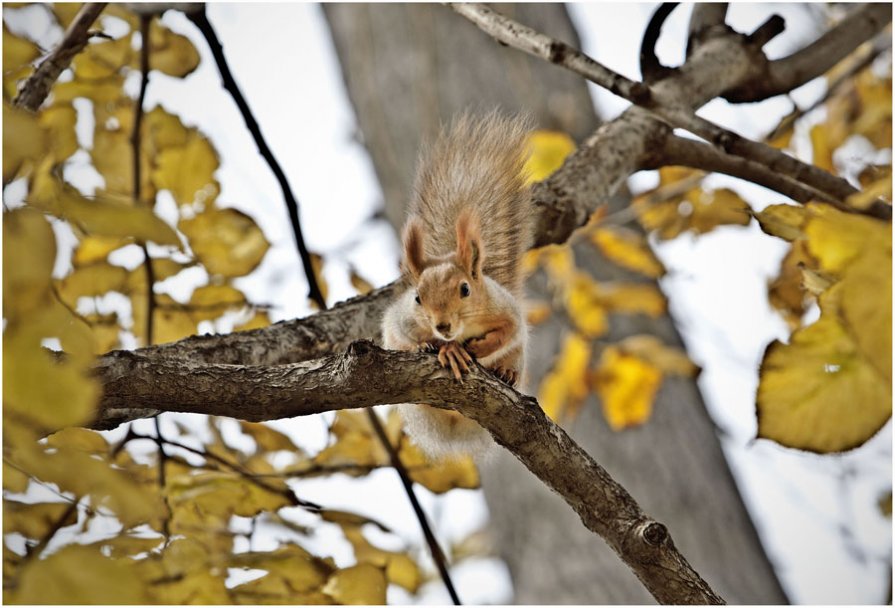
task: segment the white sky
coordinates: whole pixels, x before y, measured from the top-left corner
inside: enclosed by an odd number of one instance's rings
[[[822,457],[788,451],[764,441],[755,442],[754,398],[758,364],[768,341],[786,338],[786,327],[766,302],[766,283],[775,276],[785,245],[753,226],[725,228],[696,239],[686,235],[656,247],[670,272],[661,282],[694,361],[703,368],[699,383],[716,423],[727,432],[724,447],[766,547],[791,600],[797,603],[880,603],[884,597],[887,577],[883,561],[891,555],[891,525],[876,509],[878,495],[891,488],[891,423],[865,447],[845,455]],[[354,295],[345,271],[350,263],[376,286],[397,277],[398,246],[394,233],[384,221],[369,221],[382,198],[368,157],[354,138],[355,122],[321,8],[310,4],[212,4],[207,9],[236,78],[298,198],[308,248],[324,256],[331,303]],[[277,183],[259,155],[230,97],[224,90],[205,44],[183,15],[169,10],[162,22],[193,39],[203,58],[197,71],[183,80],[152,73],[145,108],[160,104],[210,137],[221,156],[219,205],[237,207],[255,218],[272,245],[260,268],[237,284],[254,301],[274,305],[273,320],[308,315],[305,284]],[[655,5],[591,3],[570,7],[586,52],[613,69],[636,79],[640,36]],[[420,542],[417,523],[393,472],[384,470],[363,481],[306,481],[296,485],[303,498],[376,517],[416,544]],[[457,490],[440,499],[421,489],[423,503],[443,539],[458,539],[483,524],[487,515],[481,493]],[[775,57],[810,39],[815,25],[802,7],[794,5],[733,4],[728,21],[739,31],[750,31],[775,11],[786,17],[788,31],[765,47]],[[734,108],[716,99],[699,113],[751,137],[762,137],[792,106],[783,98]],[[508,602],[508,581],[502,567],[493,560],[479,560],[455,568],[455,583],[465,603]],[[662,62],[675,66],[681,61],[689,9],[680,6],[670,17],[657,49]],[[321,447],[325,440],[325,424],[317,417],[273,423],[305,445]],[[713,175],[707,185],[734,187],[758,209],[784,199],[759,187]],[[352,550],[332,527],[326,527],[310,548],[349,564]],[[616,116],[628,104],[591,85],[598,110],[603,118]],[[824,91],[820,81],[798,89],[792,97],[800,104],[810,103]],[[440,583],[429,584],[418,599],[427,604],[448,602]],[[201,273],[170,287],[174,296],[185,298],[205,277]],[[645,173],[630,180],[635,190],[655,185],[655,174]],[[161,201],[158,213],[172,219],[173,201]],[[79,122],[79,133],[89,142],[92,125],[86,120]],[[82,165],[71,173],[82,183],[91,183]],[[393,590],[389,602],[411,601],[401,590]],[[253,550],[276,541],[272,530]],[[862,564],[858,551],[870,556]]]

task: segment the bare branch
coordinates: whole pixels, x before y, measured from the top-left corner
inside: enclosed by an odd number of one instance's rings
[[[644,82],[652,83],[671,75],[674,70],[661,64],[655,52],[655,47],[660,36],[663,24],[672,11],[677,7],[678,3],[664,2],[656,9],[647,26],[642,40],[639,57],[641,74]]]
[[[723,98],[735,103],[760,101],[792,90],[824,74],[858,47],[881,31],[892,20],[892,5],[888,3],[873,3],[860,6],[829,31],[807,47],[787,57],[771,62],[765,61],[760,76],[726,93]]]
[[[48,55],[41,62],[36,69],[22,85],[13,103],[18,107],[36,111],[47,97],[52,86],[78,53],[84,49],[90,37],[88,30],[108,3],[85,3],[67,29],[60,44]]]
[[[726,153],[738,155],[765,164],[816,191],[818,200],[841,204],[850,196],[858,192],[847,181],[817,167],[802,162],[766,144],[749,140],[696,115],[694,110],[713,97],[701,99],[694,87],[688,87],[687,95],[681,95],[681,88],[678,83],[669,85],[670,77],[647,88],[649,93],[626,97],[633,103],[643,107],[672,126],[687,130],[722,148]],[[598,69],[583,69],[592,64],[603,70],[607,70],[579,51],[477,4],[451,5],[456,11],[505,44],[563,66],[605,87],[606,78]],[[738,46],[743,55],[736,64],[742,82],[751,79],[755,72],[756,58],[761,55],[752,45],[743,43],[738,35],[717,36],[700,47],[706,50],[713,43],[726,46]],[[891,206],[878,199],[868,210],[853,210],[884,219],[891,219]],[[772,17],[758,32],[767,29],[769,33],[779,29]],[[549,49],[555,44],[562,44],[564,51],[559,55],[550,54]],[[628,88],[611,91],[622,96],[632,91]],[[766,34],[755,34],[760,38],[766,38]]]
[[[394,403],[427,403],[440,408],[457,409],[489,430],[497,443],[505,447],[577,512],[587,528],[602,536],[630,567],[660,603],[723,603],[676,549],[666,527],[648,517],[625,490],[560,428],[547,418],[533,398],[521,395],[477,365],[460,384],[438,364],[434,354],[384,351],[369,342],[356,342],[344,353],[298,364],[270,367],[192,364],[186,361],[152,362],[137,353],[120,352],[105,356],[96,371],[108,390],[101,400],[100,416],[93,428],[108,428],[110,422],[117,424],[142,407],[226,416],[255,421],[305,415],[327,411]]]
[[[220,73],[223,86],[232,96],[260,153],[271,169],[281,189],[287,209],[296,244],[309,287],[309,296],[321,310],[326,308],[325,299],[318,284],[309,253],[305,244],[300,224],[298,203],[285,174],[266,142],[258,124],[234,78],[224,55],[222,46],[203,8],[187,13],[187,17],[197,26],[208,44]]]
[[[649,88],[643,84],[629,79],[613,71],[562,42],[547,36],[495,12],[483,4],[473,3],[447,3],[449,7],[472,22],[498,41],[555,64],[561,65],[626,99],[645,101],[649,96]]]
[[[729,155],[708,144],[694,140],[671,135],[665,143],[662,165],[679,165],[728,175],[749,181],[776,191],[800,203],[805,203],[816,199],[818,193],[779,173],[773,171],[764,165],[736,156]]]

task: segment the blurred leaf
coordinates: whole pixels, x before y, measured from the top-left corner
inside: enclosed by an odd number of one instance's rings
[[[881,166],[871,165],[864,169],[858,177],[864,190],[848,197],[845,202],[856,209],[867,209],[876,199],[881,198],[891,204],[892,200],[892,180],[891,165]]]
[[[322,591],[340,604],[347,605],[384,605],[386,600],[386,579],[382,569],[366,564],[362,564],[337,571],[331,575]]]
[[[155,160],[156,164],[151,174],[152,183],[159,189],[169,189],[178,204],[187,205],[197,202],[209,205],[214,201],[221,189],[213,176],[219,167],[219,161],[217,153],[209,140],[197,132],[191,130],[187,142],[182,146],[169,146],[160,150]]]
[[[328,295],[328,286],[323,273],[323,268],[324,262],[322,256],[311,252],[310,256],[313,273],[317,284],[325,301]],[[311,303],[316,307],[316,302]]]
[[[76,55],[72,61],[72,65],[79,78],[87,80],[100,80],[111,76],[119,72],[122,67],[130,63],[135,54],[132,48],[132,34],[128,34],[114,40],[102,40],[89,42],[84,50]]]
[[[551,306],[545,302],[535,302],[527,301],[525,304],[525,309],[526,319],[529,326],[537,325],[547,320],[552,312]]]
[[[69,81],[55,83],[52,89],[53,98],[55,103],[64,103],[69,102],[76,98],[86,98],[97,103],[111,103],[121,100],[125,95],[123,90],[124,76],[120,74],[115,74],[100,81],[91,81],[76,77]]]
[[[373,286],[357,273],[356,269],[352,267],[350,270],[350,280],[352,285],[359,295],[365,295],[373,290]]]
[[[75,109],[69,104],[54,104],[40,111],[39,118],[39,123],[46,131],[50,145],[50,152],[55,162],[62,162],[77,151],[79,147],[75,127],[77,117]]]
[[[700,370],[690,359],[685,351],[681,348],[664,344],[657,336],[645,334],[640,334],[627,337],[617,344],[618,349],[624,354],[633,356],[654,366],[665,375],[676,375],[684,377],[695,377]]]
[[[637,210],[640,222],[648,231],[655,231],[660,239],[671,239],[688,230],[698,234],[706,233],[721,225],[747,225],[750,220],[750,210],[748,204],[731,189],[719,189],[707,191],[697,187],[689,190],[683,197],[676,197],[656,203],[649,202],[648,195],[638,196],[631,205]]]
[[[45,559],[29,561],[20,569],[17,588],[5,598],[13,603],[35,604],[142,604],[147,602],[142,584],[130,564],[105,557],[93,547],[75,544],[63,548]]]
[[[214,319],[219,317],[227,311],[244,307],[247,303],[245,296],[242,292],[230,285],[204,285],[194,290],[189,303],[191,317],[195,322]]]
[[[129,240],[122,237],[111,237],[86,235],[79,242],[73,254],[72,262],[74,267],[78,267],[87,265],[106,260],[109,253],[128,244]]]
[[[663,264],[657,258],[650,248],[646,238],[629,230],[609,227],[600,227],[591,233],[591,239],[600,250],[604,256],[617,265],[652,278],[658,278],[664,275],[666,271]]]
[[[166,27],[160,24],[156,19],[152,21],[149,38],[150,44],[150,68],[175,77],[183,77],[194,71],[198,65],[200,60],[199,54],[189,39],[184,36],[174,33]]]
[[[235,474],[208,471],[193,475],[181,475],[171,478],[169,482],[169,500],[173,508],[181,506],[208,514],[228,517],[232,515],[251,517],[265,511],[274,511],[290,504],[283,494],[262,488]],[[265,483],[284,492],[287,491],[287,486],[279,480],[269,478]]]
[[[891,519],[892,515],[892,491],[890,490],[878,498],[878,506],[881,514]]]
[[[259,450],[266,452],[272,452],[280,450],[286,450],[299,453],[302,451],[297,447],[287,435],[268,426],[262,423],[256,423],[240,421],[241,430],[255,440]]]
[[[47,439],[47,445],[54,448],[67,448],[94,454],[106,454],[109,450],[109,445],[104,436],[96,431],[80,428],[67,428],[50,435]]]
[[[475,489],[480,487],[480,477],[474,461],[467,455],[443,459],[430,459],[413,443],[405,439],[401,441],[401,446],[399,451],[400,459],[407,469],[412,480],[420,484],[433,493],[442,494],[456,488]]]
[[[234,331],[246,331],[266,327],[270,325],[271,321],[268,314],[262,310],[254,314],[249,320],[244,323],[234,327]]]
[[[40,51],[36,44],[26,38],[14,34],[9,30],[4,21],[3,28],[3,69],[4,73],[10,70],[29,64],[40,56]]]
[[[63,29],[66,29],[71,23],[84,4],[80,2],[54,2],[52,5],[52,12]]]
[[[570,154],[575,151],[576,145],[569,135],[563,132],[544,130],[536,130],[529,135],[528,144],[530,152],[525,167],[529,183],[543,181],[559,168]]]
[[[25,163],[38,161],[48,152],[48,142],[46,134],[36,115],[14,107],[4,101],[3,110],[3,180],[6,184],[19,173]]]
[[[820,123],[813,126],[810,131],[810,136],[812,147],[812,160],[813,164],[829,172],[836,174],[833,159],[833,152],[840,146],[842,142],[825,123]]]
[[[83,296],[99,296],[112,291],[123,292],[128,274],[126,269],[103,262],[99,262],[90,265],[77,268],[59,282],[58,293],[65,303],[72,308],[76,307],[78,299]]]
[[[767,205],[761,212],[754,212],[753,216],[757,219],[762,230],[767,234],[781,238],[788,241],[793,241],[803,236],[803,226],[807,213],[805,207],[786,204]]]
[[[67,502],[45,503],[25,503],[4,499],[3,506],[3,534],[17,532],[30,539],[40,540],[51,530],[76,524],[78,517],[76,508],[70,511],[72,504]]]
[[[5,317],[24,315],[38,307],[50,297],[51,276],[56,256],[56,248],[55,237],[51,226],[41,213],[29,208],[21,208],[3,214],[3,308]]]
[[[609,327],[607,311],[602,305],[601,297],[602,293],[597,283],[584,273],[576,273],[575,279],[571,283],[566,291],[565,305],[569,315],[579,330],[588,337],[597,337],[606,333]]]
[[[804,240],[799,240],[792,243],[787,253],[782,260],[778,276],[768,284],[768,301],[783,317],[791,332],[801,326],[801,320],[805,312],[808,298],[804,288],[804,275],[808,265],[813,266],[815,263],[809,254]]]
[[[193,252],[206,268],[210,274],[231,277],[244,276],[256,268],[268,250],[269,244],[264,235],[252,218],[241,212],[231,208],[225,209],[209,208],[192,219],[180,221],[179,228],[188,238]]]
[[[562,349],[554,364],[553,369],[544,376],[538,391],[538,400],[545,413],[553,420],[558,420],[562,415],[574,416],[590,390],[588,370],[591,354],[590,343],[578,334],[570,334],[564,341]]]
[[[623,353],[618,347],[609,345],[604,349],[594,375],[595,389],[602,402],[604,416],[611,429],[617,431],[642,424],[649,419],[662,377],[661,371],[654,365],[635,356]]]

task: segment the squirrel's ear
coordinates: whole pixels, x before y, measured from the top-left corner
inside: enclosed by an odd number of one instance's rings
[[[478,220],[471,212],[463,211],[457,221],[457,259],[460,266],[474,279],[478,279],[481,274],[483,260],[484,256],[481,243],[480,228]]]
[[[414,280],[418,279],[426,265],[423,247],[423,227],[419,219],[415,217],[411,217],[406,222],[403,233],[403,243],[404,263],[406,271],[410,273]]]

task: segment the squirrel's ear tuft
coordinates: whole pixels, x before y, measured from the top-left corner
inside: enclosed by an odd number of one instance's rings
[[[423,246],[423,227],[421,221],[415,217],[411,217],[406,222],[403,233],[403,247],[405,271],[409,273],[414,280],[417,280],[424,269],[426,265]]]
[[[484,253],[482,249],[479,220],[471,211],[464,210],[458,218],[457,223],[457,260],[459,265],[474,279],[478,280],[481,274]]]

